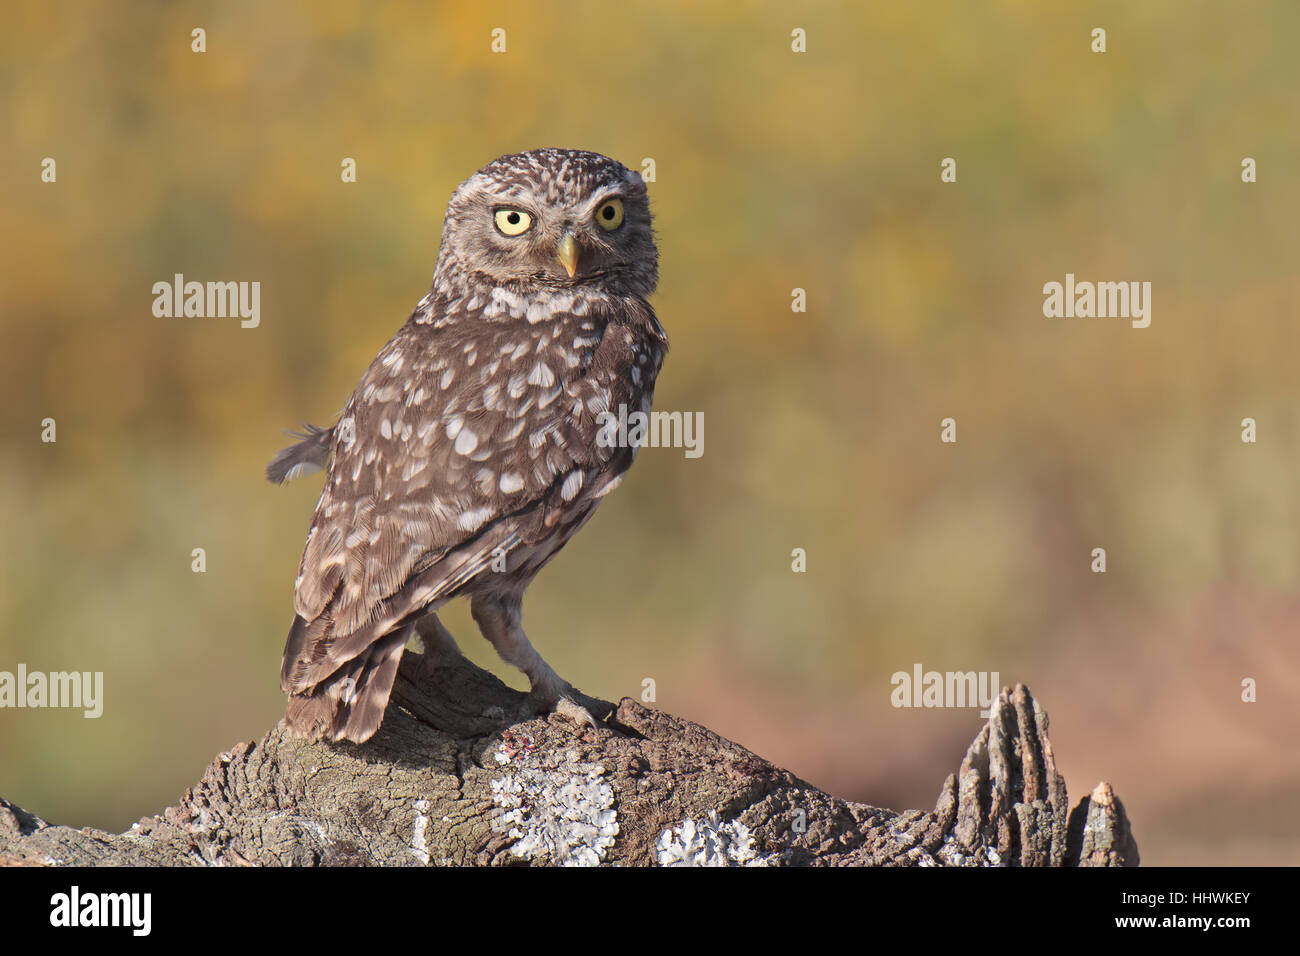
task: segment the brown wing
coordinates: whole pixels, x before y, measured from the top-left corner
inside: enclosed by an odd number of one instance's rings
[[[296,618],[287,640],[282,672],[283,689],[302,695],[421,610],[450,596],[491,566],[495,556],[545,537],[549,510],[588,503],[631,462],[631,449],[603,446],[595,440],[598,413],[622,404],[641,409],[663,354],[653,341],[658,325],[647,306],[632,317],[612,316],[594,308],[548,315],[544,321],[530,322],[525,317],[465,315],[438,328],[432,307],[416,314],[380,352],[356,389],[335,429],[331,467],[311,524],[295,590]]]

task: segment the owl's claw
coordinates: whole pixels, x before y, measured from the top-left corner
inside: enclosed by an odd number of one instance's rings
[[[566,717],[580,725],[586,725],[596,729],[598,723],[587,708],[566,697],[562,697],[554,704],[553,713]]]
[[[552,692],[548,693],[535,691],[529,694],[522,707],[523,715],[528,718],[545,714],[556,714],[567,718],[579,726],[602,727],[602,720],[613,714],[614,706],[608,702],[584,694],[567,685],[566,689],[558,693]],[[593,713],[603,714],[599,720]]]

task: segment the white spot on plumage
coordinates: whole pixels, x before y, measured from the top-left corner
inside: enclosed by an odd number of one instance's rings
[[[491,508],[480,508],[463,512],[457,519],[457,529],[464,531],[474,531],[485,523],[491,516]]]
[[[393,431],[392,426],[388,419],[386,418],[381,420],[380,427],[381,435],[386,439],[391,439]]]
[[[582,471],[575,470],[567,476],[561,488],[561,497],[566,501],[571,501],[580,492],[584,478]]]
[[[464,424],[463,419],[459,416],[452,416],[446,423],[445,431],[446,437],[450,440],[456,439]]]
[[[522,490],[524,483],[522,476],[516,473],[510,472],[506,472],[501,475],[499,482],[499,487],[502,492],[509,494]]]
[[[508,310],[513,318],[518,318],[522,316],[527,306],[526,298],[503,288],[497,287],[492,290],[492,301],[490,306],[485,310],[485,314],[496,315],[503,311]]]
[[[491,293],[493,300],[505,303],[508,308],[522,308],[525,301],[523,297],[507,289],[500,287],[494,287]]]
[[[529,443],[532,448],[540,448],[546,441],[547,437],[558,429],[559,425],[558,421],[553,421],[529,435]]]
[[[446,390],[454,379],[454,369],[448,368],[442,374],[440,378],[439,385],[440,389]]]
[[[528,383],[534,385],[545,387],[549,387],[553,385],[555,381],[554,374],[548,365],[539,361],[533,368],[528,377]]]
[[[457,434],[454,447],[456,452],[462,455],[470,455],[478,445],[478,437],[470,428],[462,427]]]

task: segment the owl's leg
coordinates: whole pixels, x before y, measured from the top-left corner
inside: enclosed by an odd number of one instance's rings
[[[598,724],[588,707],[594,707],[598,710],[609,710],[611,705],[581,693],[556,673],[533,647],[521,627],[521,601],[518,595],[476,594],[471,601],[471,612],[483,635],[494,647],[502,659],[516,667],[528,677],[531,687],[524,709],[530,714],[553,712],[567,717],[577,723],[594,727]]]
[[[437,667],[452,663],[463,656],[453,636],[440,621],[435,613],[429,613],[416,621],[414,626],[416,634],[423,648],[423,659],[421,670],[427,673]]]

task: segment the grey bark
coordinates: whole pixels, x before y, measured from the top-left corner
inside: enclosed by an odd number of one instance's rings
[[[514,720],[525,697],[461,657],[424,665],[421,654],[407,651],[383,728],[363,746],[294,739],[281,724],[256,743],[244,743],[218,756],[179,803],[119,834],[53,825],[0,799],[0,865],[325,865],[686,864],[934,866],[938,865],[1137,866],[1138,853],[1123,806],[1104,782],[1070,812],[1063,780],[1056,771],[1045,714],[1022,684],[1002,692],[957,772],[946,778],[934,810],[897,812],[835,798],[699,725],[624,698],[611,721],[617,728],[581,728],[560,717]]]

